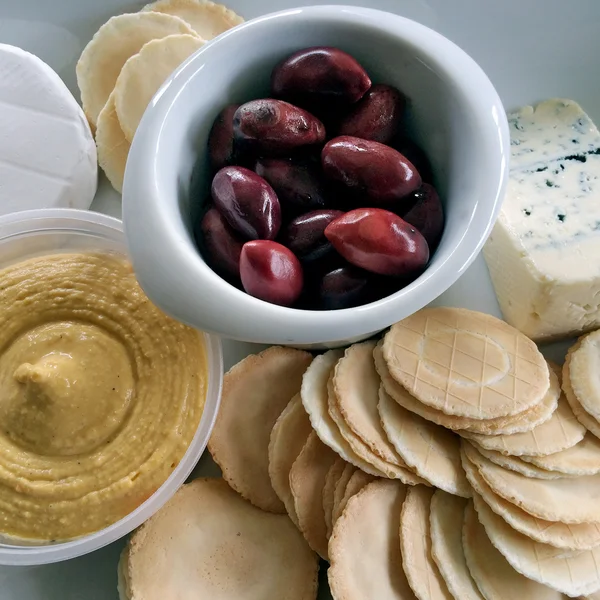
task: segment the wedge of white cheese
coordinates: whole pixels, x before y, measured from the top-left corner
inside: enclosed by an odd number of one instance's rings
[[[527,106],[509,115],[511,138],[511,168],[508,189],[499,218],[484,248],[484,254],[504,318],[511,324],[536,341],[548,341],[582,333],[600,327],[600,134],[590,119],[576,103],[569,100],[553,99],[538,104],[535,108]]]
[[[72,94],[57,74],[39,58],[14,46],[0,44],[0,214],[29,209],[54,207],[89,208],[97,189],[97,168],[96,147],[85,115]]]

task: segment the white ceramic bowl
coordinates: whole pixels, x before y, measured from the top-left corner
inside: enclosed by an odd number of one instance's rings
[[[339,345],[364,338],[415,312],[441,294],[461,275],[480,250],[497,216],[507,181],[509,138],[504,110],[495,89],[478,65],[456,45],[432,30],[404,18],[376,10],[339,6],[318,6],[284,11],[250,21],[216,38],[185,62],[159,91],[143,117],[129,155],[124,184],[124,224],[134,268],[147,295],[167,313],[184,322],[215,333],[245,341],[313,347]],[[334,311],[305,311],[276,306],[251,297],[231,286],[212,271],[197,252],[192,233],[192,223],[197,207],[190,206],[188,191],[192,168],[197,158],[206,154],[207,134],[216,115],[225,105],[268,95],[270,72],[276,63],[297,49],[318,45],[338,46],[356,57],[375,82],[394,84],[410,98],[415,140],[427,151],[434,168],[438,187],[445,203],[447,220],[443,238],[426,272],[410,285],[385,299],[360,307]],[[208,169],[203,173],[209,190]]]
[[[99,531],[70,541],[44,544],[27,544],[17,545],[14,540],[0,538],[0,565],[29,565],[49,563],[73,558],[96,550],[124,536],[140,525],[169,500],[190,474],[205,448],[219,408],[223,369],[221,344],[217,337],[205,334],[208,368],[208,386],[204,410],[199,427],[185,455],[166,481],[156,492],[135,510],[112,525]],[[66,209],[41,209],[21,212],[0,217],[0,268],[40,255],[64,252],[106,251],[126,254],[126,246],[121,221],[89,211]]]

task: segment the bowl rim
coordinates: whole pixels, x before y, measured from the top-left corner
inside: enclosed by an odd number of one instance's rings
[[[204,338],[207,367],[207,382],[205,402],[199,425],[185,453],[177,466],[159,488],[147,499],[135,509],[111,525],[95,532],[73,539],[55,543],[18,545],[0,543],[0,565],[15,566],[19,565],[26,566],[46,564],[74,558],[97,550],[125,536],[146,521],[162,507],[186,481],[205,450],[219,410],[224,369],[222,347],[220,338],[200,331]],[[0,216],[0,245],[4,240],[35,232],[54,231],[102,235],[107,239],[125,247],[122,223],[119,219],[91,211],[79,209],[56,208],[52,209],[34,209]],[[57,225],[57,221],[64,221],[62,226]]]
[[[479,65],[458,46],[434,30],[404,17],[374,9],[340,5],[302,7],[280,11],[256,18],[224,33],[205,45],[180,66],[158,91],[144,115],[132,144],[125,175],[123,195],[123,219],[132,262],[142,286],[150,298],[167,313],[182,321],[228,337],[250,342],[293,344],[299,345],[331,342],[377,332],[428,304],[451,286],[475,259],[490,233],[500,209],[507,182],[509,137],[505,112],[496,90]],[[232,39],[243,40],[248,31],[260,30],[265,33],[280,20],[299,19],[327,21],[336,25],[367,27],[399,39],[425,53],[447,81],[451,81],[479,125],[478,130],[485,151],[482,160],[489,163],[489,198],[475,201],[470,215],[469,230],[447,253],[443,260],[429,266],[417,280],[396,293],[375,302],[357,307],[332,311],[311,311],[277,306],[252,297],[230,285],[207,266],[194,246],[190,252],[190,244],[177,226],[181,216],[170,214],[159,200],[160,181],[158,159],[166,123],[175,112],[181,93],[201,70],[204,62]],[[177,265],[179,269],[163,269],[157,278],[151,266],[157,261]],[[212,294],[195,294],[193,308],[190,298],[194,296],[194,282],[201,282]],[[143,231],[134,224],[143,205],[145,212]],[[161,238],[160,248],[150,246],[146,240],[156,235]],[[186,273],[185,281],[175,271]],[[477,94],[468,93],[468,89],[477,89]],[[500,159],[493,165],[492,156]]]

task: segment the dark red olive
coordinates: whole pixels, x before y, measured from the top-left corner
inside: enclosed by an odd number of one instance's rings
[[[429,183],[433,183],[433,171],[429,160],[425,152],[415,143],[411,139],[401,137],[394,140],[390,145],[408,159],[415,167],[420,175],[423,182]]]
[[[367,299],[367,288],[369,281],[368,274],[360,269],[353,267],[342,267],[324,275],[321,281],[318,292],[320,307],[329,310],[348,308],[363,304]]]
[[[211,193],[215,206],[225,218],[231,227],[249,239],[274,239],[279,231],[281,224],[281,209],[277,196],[269,184],[255,173],[243,167],[229,166],[219,170],[213,179]]]
[[[325,229],[330,223],[343,214],[343,211],[333,210],[316,210],[297,217],[290,222],[283,232],[282,237],[283,244],[289,248],[299,258],[303,261],[310,262],[323,258],[326,254],[332,250],[331,244],[325,237],[324,233]]]
[[[216,171],[234,162],[234,146],[233,123],[233,117],[240,104],[232,104],[223,109],[216,118],[209,133],[208,146],[209,159],[212,170]]]
[[[219,274],[229,279],[239,280],[240,256],[244,241],[229,226],[220,213],[213,207],[208,210],[200,222],[196,235],[198,243],[203,252],[207,263]]]
[[[413,201],[411,208],[401,216],[405,221],[414,227],[421,233],[428,243],[431,250],[439,243],[444,227],[444,210],[438,194],[434,187],[428,184],[424,183],[421,188],[412,194],[408,199]]]
[[[349,136],[340,136],[327,143],[322,151],[322,165],[326,176],[345,185],[352,191],[363,193],[371,202],[384,205],[392,203],[408,195],[420,187],[421,179],[415,167],[402,155],[390,147],[380,143]]]
[[[239,107],[234,116],[234,133],[236,142],[245,151],[252,151],[277,156],[286,155],[300,148],[323,142],[325,138],[325,128],[321,121],[303,109],[283,101],[274,99],[261,99],[248,102]]]
[[[255,167],[256,173],[263,178],[272,186],[280,201],[283,212],[294,214],[324,207],[326,203],[324,187],[317,171],[307,160],[300,161],[287,159],[264,158],[257,161]]]
[[[331,47],[313,47],[298,51],[279,63],[273,70],[271,80],[271,86],[273,94],[278,97],[315,96],[338,98],[348,102],[357,102],[371,86],[371,81],[366,71],[355,58],[340,49]]]
[[[374,208],[365,208],[350,211],[333,221],[325,230],[325,235],[337,251],[350,263],[374,273],[393,276],[405,276],[424,268],[429,258],[429,249],[425,238],[412,226],[390,211]]]
[[[396,134],[405,112],[406,104],[406,97],[394,87],[382,84],[372,86],[362,99],[357,103],[343,119],[338,129],[338,135],[351,136],[387,144],[391,141]]]
[[[301,265],[297,257],[286,247],[275,242],[264,240],[249,241],[243,246],[240,259],[240,274],[243,287],[248,294],[274,304],[285,306],[290,306],[297,300],[301,293],[303,285],[303,274]]]

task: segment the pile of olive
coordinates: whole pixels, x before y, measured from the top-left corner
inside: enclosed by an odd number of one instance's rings
[[[421,150],[402,135],[407,98],[393,86],[372,83],[367,73],[353,57],[334,47],[316,47],[295,52],[275,67],[271,79],[271,98],[253,100],[244,104],[227,106],[217,117],[209,134],[208,149],[212,172],[211,198],[196,229],[197,240],[206,262],[218,273],[253,296],[275,304],[314,309],[346,308],[373,301],[406,286],[423,272],[441,236],[444,220],[442,205],[432,184],[429,162]]]

